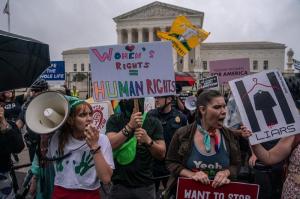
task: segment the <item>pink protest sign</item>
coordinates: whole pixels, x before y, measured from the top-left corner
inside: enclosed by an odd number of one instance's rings
[[[221,85],[226,84],[231,80],[245,76],[250,74],[250,63],[249,58],[243,58],[239,59],[234,59],[222,60],[210,61],[209,63],[210,71],[210,75],[212,76],[217,75],[219,80],[219,84]]]

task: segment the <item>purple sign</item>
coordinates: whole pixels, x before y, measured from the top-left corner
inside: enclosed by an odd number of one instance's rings
[[[222,60],[210,61],[209,63],[210,71],[210,75],[212,76],[217,75],[219,80],[219,85],[228,84],[228,81],[245,76],[250,74],[250,63],[249,58],[242,58],[240,59],[234,59]]]

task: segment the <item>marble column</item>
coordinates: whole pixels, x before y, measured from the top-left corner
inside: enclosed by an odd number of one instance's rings
[[[122,37],[122,29],[117,29],[117,43],[120,44],[121,44],[123,40]]]
[[[173,67],[175,72],[178,72],[178,66],[177,68],[178,63],[177,56],[177,51],[173,48],[172,48],[173,62]]]
[[[188,68],[189,64],[189,53],[187,53],[183,58],[183,72],[189,72],[189,66]]]
[[[195,63],[194,67],[194,71],[198,71],[196,72],[200,71],[201,66],[200,57],[200,45],[197,45],[195,48],[195,52],[194,63]]]
[[[147,41],[152,42],[153,42],[153,29],[154,31],[153,27],[149,28],[148,29],[149,38],[148,36],[149,40]]]
[[[127,39],[128,37],[127,43],[132,43],[132,29],[127,29]]]
[[[138,28],[138,43],[144,42],[143,41],[143,28]]]

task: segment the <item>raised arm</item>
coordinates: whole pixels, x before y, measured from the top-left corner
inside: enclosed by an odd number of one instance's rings
[[[257,158],[265,164],[270,165],[275,164],[283,160],[288,157],[291,152],[292,148],[292,146],[295,136],[290,136],[288,137],[282,138],[271,150],[267,151],[263,146],[259,144],[255,145],[252,145],[252,149]]]

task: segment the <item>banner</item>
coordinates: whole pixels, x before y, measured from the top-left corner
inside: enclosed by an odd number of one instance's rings
[[[64,61],[51,61],[51,66],[46,69],[40,77],[43,79],[44,79],[50,84],[64,84],[65,80],[65,65]]]
[[[226,84],[231,80],[245,76],[250,74],[250,65],[249,58],[244,58],[240,59],[234,59],[222,60],[210,61],[209,64],[210,72],[210,76],[212,76],[217,75],[219,80],[219,84],[222,85]]]
[[[154,42],[152,43],[144,43],[120,45],[93,47],[89,49],[93,89],[93,96],[95,101],[100,101],[106,99],[112,100],[117,99],[123,99],[142,98],[150,96],[154,97],[157,96],[173,95],[176,93],[176,89],[172,57],[172,47],[170,42]]]
[[[268,71],[263,71],[259,73],[234,80],[229,82],[230,87],[235,100],[244,125],[248,127],[253,133],[253,135],[249,139],[252,145],[296,134],[300,132],[300,116],[286,83],[281,73],[277,70],[270,70]]]
[[[205,78],[199,80],[199,88],[206,89],[214,88],[218,89],[219,88],[218,77],[219,76],[214,75],[216,76],[213,76]]]
[[[208,37],[210,33],[202,29],[197,27],[190,22],[185,16],[178,16],[173,22],[171,28],[169,32],[163,32],[157,31],[157,35],[159,38],[172,41],[172,43],[174,48],[180,56],[183,56],[191,50],[201,43]]]
[[[210,185],[205,185],[192,179],[186,178],[178,178],[177,189],[177,199],[258,199],[259,185],[253,184],[242,183],[232,182],[226,185],[217,188],[213,188],[211,185],[212,181],[211,181]]]

